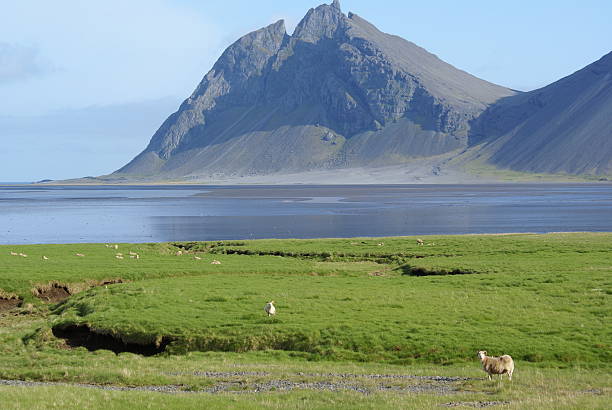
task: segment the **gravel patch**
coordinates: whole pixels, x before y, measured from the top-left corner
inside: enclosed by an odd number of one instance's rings
[[[364,394],[369,394],[370,390],[363,387],[353,385],[346,383],[316,382],[295,382],[284,380],[272,380],[272,381],[257,383],[244,383],[240,382],[232,383],[221,383],[203,391],[210,393],[256,393],[276,391],[306,390],[329,391],[341,391],[346,390],[358,392]]]
[[[408,379],[425,380],[439,382],[455,382],[473,380],[482,380],[478,378],[461,377],[439,376],[424,376],[408,375],[386,374],[363,374],[341,373],[309,373],[300,372],[293,374],[297,376],[333,378],[350,379],[356,379],[360,378],[371,379]],[[220,372],[197,371],[189,373],[179,372],[165,373],[163,374],[173,376],[189,375],[214,378],[223,377],[248,376],[270,376],[270,373],[264,372],[250,372],[246,371],[238,372]]]
[[[581,391],[581,393],[590,394],[598,395],[602,395],[603,393],[603,391],[599,389],[589,389]]]
[[[302,372],[296,374],[300,376],[319,377],[351,378],[383,379],[409,379],[426,380],[440,382],[454,382],[472,380],[480,380],[477,378],[459,377],[437,376],[424,376],[408,375],[386,374],[363,374],[341,373],[300,373]]]
[[[48,382],[38,382],[14,380],[0,380],[0,386],[38,387],[45,386],[61,386],[78,387],[112,391],[144,391],[164,393],[193,393],[190,391],[184,390],[184,386],[176,385],[148,386],[141,386],[133,387],[123,386],[101,385],[81,383]]]
[[[328,373],[324,374],[299,372],[293,375],[297,376],[341,379],[332,381],[327,380],[309,381],[295,381],[280,379],[257,382],[239,381],[223,381],[201,390],[188,390],[182,385],[142,386],[135,387],[89,384],[83,383],[48,382],[38,382],[14,380],[0,380],[0,385],[28,387],[47,386],[67,386],[116,391],[142,391],[175,394],[196,393],[228,393],[237,394],[300,390],[330,391],[334,392],[343,391],[352,391],[366,395],[377,392],[417,393],[438,394],[454,394],[461,393],[453,383],[471,379],[462,377],[426,376],[372,374]],[[264,372],[255,372],[243,371],[229,372],[198,371],[189,373],[177,372],[163,374],[172,376],[189,375],[211,378],[222,378],[252,376],[265,377],[271,374]],[[384,384],[384,380],[396,380],[399,379],[416,379],[424,382],[415,385],[403,386],[393,386]],[[378,384],[365,386],[358,384],[360,379],[381,380]]]
[[[162,374],[169,376],[182,376],[187,375],[203,377],[214,378],[232,377],[253,376],[261,376],[263,377],[271,375],[265,372],[251,372],[247,371],[225,372],[201,371],[196,371],[191,373],[179,372],[168,372]]]

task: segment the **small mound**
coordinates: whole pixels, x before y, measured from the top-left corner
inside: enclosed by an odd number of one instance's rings
[[[53,303],[57,303],[65,300],[71,296],[71,292],[67,286],[56,283],[52,283],[51,285],[39,287],[35,289],[35,296],[44,301]]]
[[[11,298],[0,297],[0,312],[9,311],[15,308],[20,306],[23,300],[17,297],[9,297]]]
[[[119,338],[108,334],[100,334],[93,331],[86,325],[72,325],[65,327],[54,327],[52,331],[54,335],[59,338],[64,339],[69,347],[85,347],[90,351],[103,350],[110,350],[117,354],[126,352],[148,356],[152,356],[164,352],[171,340],[165,337],[155,343],[150,343],[145,345],[134,343],[126,343]]]

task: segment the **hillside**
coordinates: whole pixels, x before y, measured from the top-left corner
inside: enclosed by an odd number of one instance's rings
[[[497,166],[520,171],[534,172],[606,175],[612,174],[612,52],[575,73],[543,88],[503,99],[486,111],[478,121],[480,128],[474,138],[487,138],[491,140],[486,149],[492,153],[490,161]]]

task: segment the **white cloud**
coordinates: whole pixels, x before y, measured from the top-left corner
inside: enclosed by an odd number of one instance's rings
[[[31,46],[26,46],[18,44],[12,44],[4,42],[0,42],[0,83],[19,81],[43,74],[50,71],[50,65],[43,60],[37,47]]]

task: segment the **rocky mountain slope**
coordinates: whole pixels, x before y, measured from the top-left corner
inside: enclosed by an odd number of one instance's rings
[[[611,114],[610,55],[575,74],[540,90],[521,93],[481,80],[448,64],[414,44],[396,36],[385,34],[354,13],[344,14],[337,0],[309,11],[290,36],[282,20],[242,37],[226,50],[190,96],[161,126],[143,152],[110,177],[117,178],[210,180],[358,168],[363,169],[419,162],[434,177],[448,160],[471,151],[482,151],[493,165],[523,171],[610,174],[610,122],[605,120]]]
[[[473,142],[483,139],[490,140],[486,148],[491,154],[490,162],[500,167],[529,172],[612,175],[612,52],[597,61],[573,74],[543,88],[502,99],[483,114],[473,132]]]
[[[355,14],[342,14],[338,1],[329,5],[322,5],[309,11],[290,37],[281,21],[242,37],[225,51],[191,96],[160,127],[145,150],[116,174],[123,175],[157,175],[165,177],[203,177],[213,175],[234,175],[241,176],[287,172],[297,172],[325,168],[386,165],[405,161],[411,158],[430,157],[467,148],[470,122],[479,116],[490,104],[515,92],[479,79],[446,63],[414,44],[397,37],[383,33]]]

